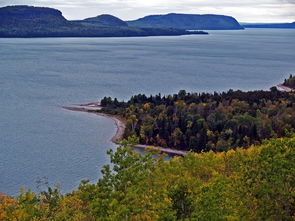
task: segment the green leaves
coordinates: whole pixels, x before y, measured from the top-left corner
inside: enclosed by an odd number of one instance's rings
[[[290,133],[288,138],[272,139],[259,146],[252,146],[247,149],[237,149],[219,153],[209,152],[197,154],[191,152],[183,157],[175,157],[168,161],[164,160],[165,155],[159,155],[155,152],[149,152],[142,154],[133,151],[131,146],[138,142],[136,136],[123,141],[116,151],[109,151],[111,164],[103,167],[102,171],[103,177],[95,184],[91,184],[86,180],[82,181],[78,189],[71,194],[61,195],[58,190],[49,188],[47,192],[36,194],[30,191],[22,191],[20,195],[14,199],[0,194],[0,218],[4,220],[100,220],[112,221],[123,220],[231,220],[294,220],[295,198],[295,135]]]
[[[102,109],[107,113],[113,113],[123,115],[126,119],[126,124],[125,137],[134,135],[140,138],[139,142],[143,144],[167,147],[183,150],[192,150],[196,152],[209,151],[211,150],[219,152],[240,147],[248,148],[251,144],[260,144],[263,139],[268,139],[274,137],[281,137],[286,135],[286,131],[291,131],[295,129],[295,98],[294,93],[285,93],[277,91],[254,91],[250,92],[234,91],[233,90],[219,94],[191,93],[182,90],[177,94],[165,96],[158,95],[149,97],[140,94],[132,97],[128,102],[116,102],[109,98],[102,99],[102,103],[107,103],[108,108]]]

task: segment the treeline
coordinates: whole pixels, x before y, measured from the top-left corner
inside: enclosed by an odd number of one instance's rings
[[[291,88],[295,89],[295,76],[291,75],[290,76],[288,79],[285,79],[283,85]]]
[[[182,35],[205,34],[209,34],[201,31],[190,32],[183,30],[179,29],[167,28],[147,28],[125,27],[101,27],[92,25],[88,25],[72,23],[68,22],[69,23],[58,26],[39,24],[34,25],[34,23],[27,25],[22,24],[17,26],[16,25],[10,26],[0,26],[0,37],[22,37],[26,38],[37,37],[133,37],[156,36],[177,36]]]
[[[48,191],[37,194],[30,191],[22,191],[17,197],[11,197],[0,194],[0,220],[7,221],[17,220],[60,221],[78,221],[101,220],[111,221],[126,220],[130,221],[167,220],[173,221],[180,220],[288,220],[295,220],[295,210],[295,138],[294,134],[287,138],[270,140],[259,146],[253,146],[247,149],[238,149],[220,153],[190,153],[182,157],[176,157],[166,162],[161,155],[157,159],[150,153],[142,155],[133,151],[130,147],[137,140],[124,141],[116,153],[110,151],[111,165],[103,167],[103,177],[95,184],[90,184],[83,180],[78,190],[63,196],[58,189],[48,189]]]
[[[149,97],[141,94],[134,96],[127,102],[120,102],[107,96],[100,101],[103,107],[101,111],[109,113],[122,115],[127,121],[125,137],[135,135],[140,138],[140,143],[143,144],[174,148],[184,150],[192,150],[196,152],[207,151],[222,151],[239,147],[248,147],[253,144],[260,144],[263,139],[274,137],[280,137],[284,136],[286,131],[292,131],[295,127],[295,94],[277,91],[274,87],[271,91],[258,91],[246,92],[229,90],[228,92],[218,93],[188,93],[182,89],[178,94],[164,96],[158,95]]]

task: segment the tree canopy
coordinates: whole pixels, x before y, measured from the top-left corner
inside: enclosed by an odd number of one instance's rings
[[[176,157],[166,162],[163,156],[154,157],[154,153],[139,154],[132,150],[131,146],[137,142],[136,138],[130,138],[121,143],[116,152],[109,151],[112,164],[103,167],[103,176],[96,184],[91,184],[87,181],[82,181],[78,189],[69,194],[63,195],[57,190],[52,189],[38,194],[28,191],[23,191],[15,198],[0,194],[0,220],[57,220],[61,221],[78,220],[166,220],[294,220],[295,203],[295,135],[290,133],[290,137],[273,139],[264,142],[258,146],[252,146],[245,150],[240,148],[220,153],[209,152],[199,154],[191,152],[183,157]]]
[[[291,131],[295,129],[295,93],[281,92],[277,90],[267,91],[253,91],[249,92],[235,91],[231,90],[223,93],[190,93],[182,90],[177,94],[165,96],[157,95],[148,97],[141,94],[134,96],[127,102],[120,102],[116,99],[106,97],[101,100],[102,112],[113,114],[118,114],[127,119],[125,138],[129,136],[136,135],[139,139],[140,143],[150,145],[173,148],[183,150],[193,150],[194,152],[211,151],[222,151],[239,147],[248,147],[253,144],[260,144],[262,140],[274,137],[281,137],[285,135],[286,131]]]
[[[287,80],[286,78],[283,84],[285,86],[295,89],[295,76],[292,75],[291,74]]]

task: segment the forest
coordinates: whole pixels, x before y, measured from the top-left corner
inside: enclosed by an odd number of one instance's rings
[[[295,134],[290,133],[284,138],[274,138],[267,141],[263,141],[261,145],[252,146],[247,149],[239,148],[220,153],[206,152],[198,154],[191,152],[183,157],[175,157],[167,162],[162,154],[154,158],[155,152],[149,152],[145,154],[140,154],[132,150],[131,146],[138,142],[137,137],[132,137],[127,140],[122,141],[116,152],[109,151],[111,163],[102,168],[103,177],[93,184],[86,180],[82,181],[78,189],[68,194],[62,194],[58,188],[49,188],[45,191],[38,193],[22,189],[18,196],[13,197],[0,194],[0,220],[6,221],[25,221],[29,220],[48,221],[79,221],[100,220],[113,221],[124,220],[145,221],[164,220],[168,221],[185,220],[198,220],[202,221],[211,220],[295,220],[295,214]]]
[[[22,187],[18,195],[12,197],[0,192],[0,221],[87,221],[91,220],[116,221],[120,220],[133,221],[149,221],[160,220],[164,221],[189,220],[203,221],[210,220],[254,220],[295,220],[295,112],[295,93],[279,92],[275,87],[269,91],[259,91],[245,92],[232,90],[221,93],[188,93],[182,89],[178,94],[164,96],[158,95],[154,96],[136,95],[126,102],[106,97],[101,100],[102,112],[122,116],[127,120],[125,139],[121,140],[116,150],[109,150],[110,164],[103,166],[101,171],[102,177],[96,182],[82,180],[78,188],[70,193],[63,194],[59,186],[53,187],[43,183],[43,191],[36,193]],[[168,159],[155,148],[148,149],[144,154],[134,151],[132,147],[137,143],[165,146],[181,149],[190,150],[188,154]]]
[[[291,88],[295,89],[295,76],[291,75],[290,76],[288,79],[285,79],[283,85]]]
[[[125,118],[127,123],[125,134],[125,138],[134,135],[139,138],[139,143],[144,144],[163,147],[168,147],[181,150],[191,150],[195,152],[210,151],[219,152],[240,147],[246,148],[254,144],[259,145],[262,140],[271,138],[282,137],[288,132],[294,131],[295,125],[295,93],[280,92],[274,87],[269,91],[254,91],[246,92],[229,90],[228,92],[218,93],[189,93],[182,89],[178,94],[165,96],[157,95],[148,97],[142,94],[134,96],[127,102],[121,102],[116,99],[105,97],[101,100],[102,112],[112,114],[119,115]]]

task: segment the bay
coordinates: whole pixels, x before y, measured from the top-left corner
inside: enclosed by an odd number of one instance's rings
[[[90,179],[93,183],[101,176],[100,168],[109,161],[105,151],[116,146],[110,140],[116,130],[112,120],[92,115],[67,111],[60,108],[61,105],[84,103],[100,100],[104,95],[126,100],[131,96],[138,93],[153,94],[165,94],[176,93],[181,89],[198,92],[224,91],[230,89],[252,90],[267,89],[281,82],[290,74],[295,73],[295,30],[248,29],[241,31],[211,31],[209,36],[204,35],[169,37],[120,38],[46,38],[24,39],[0,39],[0,191],[9,194],[17,194],[21,186],[38,191],[38,180],[48,181],[50,185],[60,182],[63,192],[68,192],[77,187],[81,179]]]

